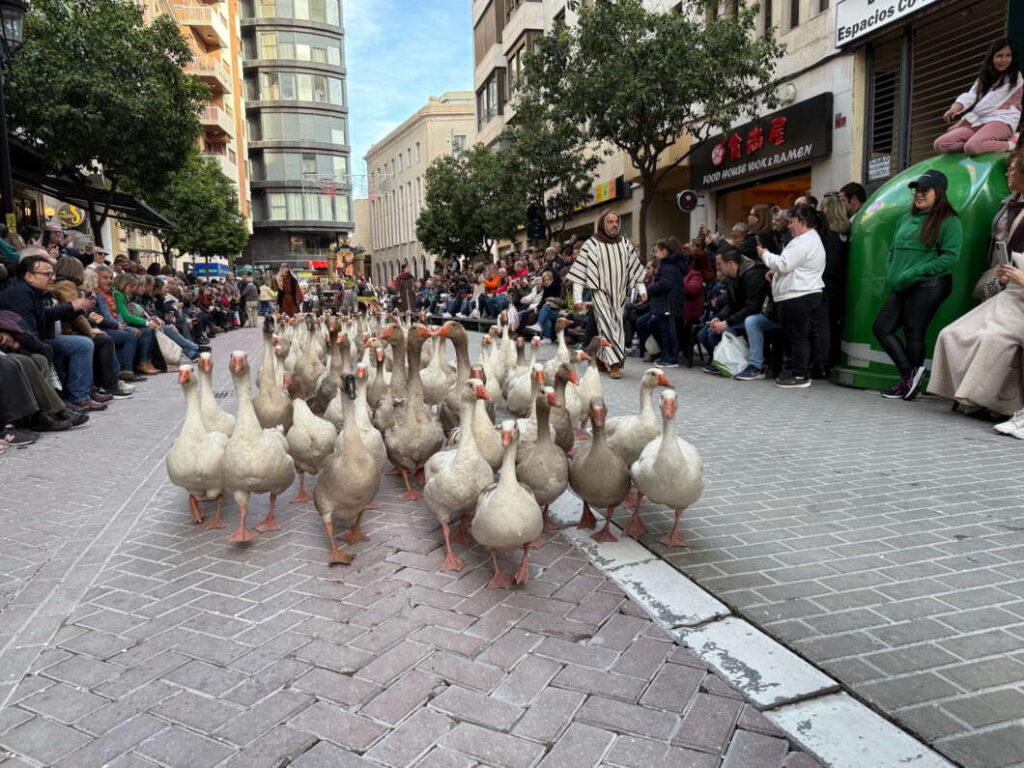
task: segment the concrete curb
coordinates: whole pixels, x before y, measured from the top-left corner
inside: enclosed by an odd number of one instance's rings
[[[728,607],[638,542],[623,537],[619,527],[611,526],[618,542],[599,544],[590,539],[592,531],[575,528],[582,506],[581,500],[569,491],[551,505],[550,517],[566,527],[561,534],[650,614],[656,623],[727,681],[802,748],[831,768],[956,768],[952,762],[841,690],[841,684],[743,619],[732,615]]]

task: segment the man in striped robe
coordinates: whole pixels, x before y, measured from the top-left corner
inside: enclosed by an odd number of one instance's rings
[[[567,275],[573,285],[574,305],[589,306],[595,317],[599,333],[610,342],[611,347],[602,347],[599,352],[598,363],[609,369],[611,378],[620,378],[622,366],[626,356],[623,323],[624,304],[632,288],[637,287],[643,297],[647,294],[643,282],[644,270],[631,243],[621,235],[621,221],[617,211],[604,211],[597,222],[594,235],[587,240]],[[591,289],[592,302],[583,304],[583,288]]]

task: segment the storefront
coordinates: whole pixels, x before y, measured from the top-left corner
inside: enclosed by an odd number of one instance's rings
[[[691,184],[703,198],[704,216],[694,216],[695,221],[725,233],[734,223],[745,222],[751,206],[763,203],[787,207],[798,197],[815,189],[814,167],[832,155],[833,94],[826,92],[735,128],[724,134],[713,136],[696,147],[691,156]]]
[[[935,138],[948,128],[941,118],[957,96],[969,89],[993,40],[1006,35],[1011,3],[1001,0],[845,0],[837,6],[836,47],[849,51],[864,48],[867,82],[862,179],[871,192],[897,173],[935,154],[932,146]]]

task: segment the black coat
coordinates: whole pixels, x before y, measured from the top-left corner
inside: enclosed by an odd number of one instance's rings
[[[13,311],[23,319],[25,328],[41,339],[46,340],[54,337],[54,328],[56,321],[69,322],[82,313],[73,307],[71,303],[57,303],[48,292],[37,290],[23,280],[13,280],[9,287],[0,293],[0,309]]]
[[[674,253],[659,261],[653,280],[647,288],[647,292],[650,300],[650,310],[653,315],[661,315],[668,314],[674,317],[682,317],[685,303],[685,294],[684,279],[688,266],[688,256],[683,253]]]
[[[762,310],[770,285],[765,276],[768,270],[764,264],[745,258],[741,262],[737,276],[726,280],[730,315],[722,318],[730,327],[742,324],[746,317],[759,314]]]

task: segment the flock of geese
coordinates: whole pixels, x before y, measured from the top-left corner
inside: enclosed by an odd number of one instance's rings
[[[507,325],[496,326],[483,338],[478,363],[471,362],[467,331],[455,320],[433,329],[410,318],[306,316],[265,321],[263,359],[254,396],[247,354],[233,351],[229,365],[237,400],[237,415],[226,413],[217,402],[212,385],[213,358],[205,352],[196,365],[181,365],[177,376],[187,405],[183,426],[165,461],[170,481],[188,491],[192,521],[206,529],[223,528],[223,492],[230,491],[240,510],[238,527],[227,539],[238,544],[255,538],[246,523],[251,494],[269,493],[269,512],[252,530],[260,533],[281,528],[275,516],[276,499],[291,486],[298,471],[299,491],[293,502],[312,500],[326,529],[331,565],[350,563],[354,555],[338,546],[335,521],[352,523],[340,539],[349,544],[368,540],[360,524],[379,490],[383,474],[402,475],[406,500],[422,499],[440,523],[446,547],[440,570],[461,570],[465,565],[452,546],[480,543],[489,549],[495,572],[487,587],[506,588],[529,579],[529,549],[544,545],[544,533],[557,528],[548,516],[549,506],[569,488],[584,502],[579,528],[596,528],[592,507],[604,511],[604,525],[592,536],[598,543],[616,540],[609,527],[616,507],[628,502],[633,511],[623,533],[637,539],[647,531],[639,512],[644,497],[675,512],[673,530],[659,541],[669,547],[688,545],[678,531],[681,513],[700,498],[704,486],[702,457],[694,446],[676,435],[677,394],[661,370],[652,367],[641,376],[638,413],[609,417],[596,364],[589,364],[581,377],[577,366],[592,360],[607,341],[596,336],[585,351],[571,353],[564,339],[565,323],[557,324],[557,352],[548,362],[537,362],[540,340],[511,339]],[[514,576],[501,571],[497,554],[523,551]],[[215,516],[206,520],[203,501],[216,501]],[[651,397],[659,386],[661,422],[657,418]],[[317,476],[311,496],[305,488],[307,475]],[[497,407],[511,416],[494,425]],[[455,350],[454,368],[446,352],[449,341]]]

